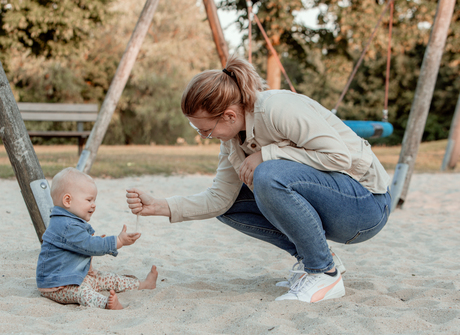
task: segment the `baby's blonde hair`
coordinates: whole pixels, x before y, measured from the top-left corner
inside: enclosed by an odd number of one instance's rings
[[[66,193],[70,193],[72,187],[74,187],[76,182],[77,182],[83,178],[87,181],[94,182],[92,178],[87,174],[76,169],[77,168],[69,167],[62,170],[53,177],[50,191],[54,206],[58,206],[62,203],[62,198]]]
[[[245,60],[234,55],[227,59],[226,69],[231,75],[225,73],[221,70],[207,70],[195,76],[190,82],[183,93],[181,101],[181,108],[184,115],[188,116],[192,116],[199,111],[204,111],[215,117],[221,115],[229,106],[236,105],[240,106],[244,112],[252,112],[257,98],[257,93],[263,91],[268,88],[265,82],[259,75],[251,64]]]

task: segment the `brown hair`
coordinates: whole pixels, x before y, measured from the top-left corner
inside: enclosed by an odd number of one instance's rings
[[[181,106],[183,114],[187,116],[191,116],[202,109],[215,117],[220,116],[230,105],[239,105],[243,111],[252,112],[256,98],[256,94],[268,88],[265,82],[259,75],[251,64],[238,56],[233,55],[227,60],[226,69],[232,76],[223,72],[222,70],[207,70],[195,76],[190,82],[183,93],[181,101]]]

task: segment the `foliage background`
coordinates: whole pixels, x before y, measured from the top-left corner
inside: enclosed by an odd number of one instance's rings
[[[297,91],[313,98],[329,109],[334,107],[360,55],[386,4],[383,0],[255,0],[253,9],[257,14],[269,36],[281,32],[281,43],[275,47],[280,55],[287,72]],[[432,0],[396,0],[394,12],[389,99],[389,121],[394,125],[394,133],[391,137],[370,141],[374,143],[396,144],[401,143],[412,103],[426,47],[435,15],[438,1]],[[385,79],[389,16],[387,12],[347,93],[338,109],[338,116],[343,119],[356,120],[381,120],[384,103]],[[452,118],[460,91],[460,3],[456,2],[455,8],[423,137],[423,142],[447,138]],[[305,10],[316,10],[318,13],[316,22],[301,22],[294,20],[291,29],[287,29],[283,22],[288,22],[286,7],[299,9],[299,5]],[[246,0],[223,0],[220,6],[222,10],[239,10],[238,24],[241,30],[246,32],[248,24]],[[264,72],[265,43],[255,24],[253,46],[256,50],[255,61]],[[282,82],[282,88],[289,89],[288,83]]]
[[[144,5],[143,1],[129,0],[118,1],[104,0],[68,0],[60,1],[24,0],[2,4],[2,28],[0,35],[2,61],[17,101],[34,102],[102,103],[121,58]],[[159,2],[154,18],[104,139],[104,144],[176,143],[178,136],[193,144],[196,132],[190,128],[180,109],[180,98],[183,90],[192,76],[206,69],[218,67],[218,60],[206,16],[201,4],[192,1],[171,0]],[[28,122],[27,127],[31,129],[71,129],[76,127],[74,123]],[[53,143],[65,142],[65,139],[53,139],[46,141]],[[45,139],[33,138],[34,143],[43,143]],[[93,124],[88,123],[84,126],[90,130]],[[19,37],[23,35],[31,37],[27,40]]]
[[[88,102],[101,104],[142,9],[143,2],[132,0],[63,0],[59,1],[35,0],[0,0],[0,56],[17,101],[38,102]],[[185,86],[193,75],[208,68],[220,68],[219,62],[201,0],[170,0],[160,2],[142,48],[104,140],[104,144],[173,144],[180,137],[193,144],[196,135],[180,112],[180,97]],[[385,4],[383,0],[255,0],[254,7],[269,36],[280,36],[276,47],[290,78],[298,92],[308,95],[328,108],[333,108]],[[389,100],[389,120],[396,129],[391,137],[372,141],[376,143],[394,144],[401,143],[415,91],[437,4],[435,0],[395,1]],[[338,116],[344,119],[381,120],[384,98],[388,15],[386,15],[351,86],[338,110]],[[423,139],[427,141],[447,138],[451,121],[460,90],[460,3],[457,2],[450,28]],[[258,27],[253,25],[253,63],[263,77],[267,74],[267,51]],[[238,24],[243,31],[247,31],[247,9],[245,0],[225,0],[220,2],[220,10],[239,9]],[[35,122],[26,124],[29,129],[73,129],[74,123]],[[302,22],[295,18],[296,13],[303,9],[317,10],[317,22]],[[63,143],[64,139],[50,139],[51,143]],[[241,46],[247,51],[247,38]],[[34,143],[43,143],[44,139],[36,138]],[[289,89],[287,83],[283,82],[281,87]]]

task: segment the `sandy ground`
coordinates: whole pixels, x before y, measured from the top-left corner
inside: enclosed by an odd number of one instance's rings
[[[291,256],[269,245],[242,235],[214,219],[173,224],[162,218],[140,218],[142,237],[135,245],[121,249],[118,257],[97,257],[93,263],[96,269],[144,277],[153,263],[159,270],[158,288],[151,291],[132,291],[119,294],[120,301],[126,308],[120,311],[84,308],[77,305],[61,305],[41,297],[36,288],[35,269],[40,246],[16,180],[0,180],[0,334],[354,334],[460,334],[460,264],[457,252],[460,246],[460,174],[418,174],[413,176],[404,209],[393,212],[387,225],[379,235],[365,243],[351,246],[331,244],[347,268],[344,278],[346,297],[313,304],[298,302],[274,302],[275,298],[286,291],[274,284],[286,276],[294,261]],[[131,186],[141,187],[158,197],[199,192],[212,183],[211,176],[188,176],[176,177],[146,176],[113,180],[95,179],[99,189],[96,212],[90,222],[98,234],[117,235],[124,223],[130,231],[135,231],[136,219],[127,209],[124,189]]]

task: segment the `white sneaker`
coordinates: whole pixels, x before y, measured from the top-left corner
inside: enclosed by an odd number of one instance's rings
[[[304,266],[302,262],[303,261],[297,261],[299,262],[295,263],[291,270],[289,271],[291,274],[290,279],[289,277],[287,281],[283,281],[276,283],[276,286],[281,287],[285,287],[290,288],[302,275],[304,271]]]
[[[285,287],[289,288],[302,276],[303,272],[298,272],[300,271],[304,271],[304,266],[301,260],[294,264],[294,265],[290,271],[291,275],[289,279],[287,281],[283,281],[276,283],[276,286],[281,287]],[[335,266],[339,271],[342,275],[343,274],[347,271],[341,260],[332,250],[330,247],[329,247]]]
[[[346,269],[341,260],[333,251],[331,247],[329,247],[331,254],[333,258],[333,262],[334,262],[336,268],[339,270],[342,275],[346,272]]]
[[[339,298],[345,295],[345,290],[340,272],[337,270],[336,276],[331,276],[323,273],[319,274],[310,274],[303,271],[301,276],[290,288],[289,292],[275,299],[276,301],[289,300],[297,300],[312,303],[330,299]]]

